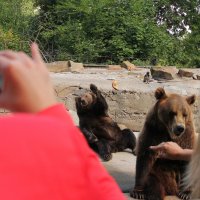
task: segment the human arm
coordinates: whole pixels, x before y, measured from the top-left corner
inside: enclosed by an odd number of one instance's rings
[[[150,146],[150,149],[158,153],[158,157],[161,158],[173,160],[179,160],[190,161],[191,157],[192,157],[193,151],[192,149],[184,149],[180,147],[177,143],[173,142],[163,142],[156,146]]]

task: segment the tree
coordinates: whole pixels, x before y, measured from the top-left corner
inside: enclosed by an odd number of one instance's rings
[[[193,0],[191,4],[187,2],[167,0],[156,1],[146,0],[132,0],[128,1],[122,0],[61,0],[37,0],[36,5],[40,8],[39,13],[35,18],[35,27],[31,30],[36,30],[34,36],[44,49],[43,51],[48,60],[71,59],[84,62],[117,63],[125,59],[133,60],[139,60],[151,63],[154,60],[163,65],[186,65],[191,63],[190,57],[192,53],[187,50],[194,37],[198,38],[198,31],[193,31],[199,28],[199,24],[194,19],[200,16],[197,11],[198,1]],[[186,25],[188,24],[193,34],[188,34]],[[198,63],[198,54],[196,60]]]
[[[4,0],[0,0],[0,5],[0,49],[4,49],[8,48],[16,50],[23,50],[28,51],[29,39],[30,39],[27,34],[29,25],[30,18],[33,16],[32,1],[30,0],[27,1],[23,0],[12,0],[8,1]]]
[[[153,0],[157,11],[157,15],[156,17],[160,26],[166,26],[168,31],[175,37],[179,40],[178,42],[180,47],[182,47],[175,53],[180,55],[176,59],[180,66],[181,65],[193,66],[200,67],[200,10],[200,0],[183,1],[179,0],[175,1],[169,0],[160,0],[162,1]]]
[[[163,42],[163,36],[171,45],[172,41],[170,36],[164,29],[157,26],[155,19],[155,10],[151,1],[114,1],[109,0],[99,1],[86,0],[84,1],[54,1],[48,2],[39,0],[37,5],[41,6],[40,16],[43,29],[40,35],[40,39],[45,47],[48,54],[56,55],[56,59],[65,59],[68,57],[75,55],[79,61],[113,62],[118,62],[127,59],[136,59],[147,60],[155,56],[159,58],[165,56],[166,59],[165,53],[161,54],[159,50],[156,50],[158,46],[164,46],[166,42]],[[52,45],[54,50],[51,49]]]

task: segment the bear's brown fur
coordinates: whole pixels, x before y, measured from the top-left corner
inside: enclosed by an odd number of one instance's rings
[[[166,94],[164,88],[158,88],[155,92],[155,96],[157,100],[156,104],[153,107],[148,114],[142,131],[139,137],[137,148],[136,174],[135,187],[131,192],[131,196],[137,199],[143,198],[149,200],[163,200],[166,195],[177,195],[183,199],[187,199],[188,197],[181,187],[181,180],[185,172],[186,165],[189,163],[186,161],[159,159],[157,153],[149,149],[150,146],[159,144],[163,142],[171,141],[175,142],[183,148],[192,149],[194,144],[195,131],[194,129],[191,108],[190,106],[195,102],[195,96],[193,95],[185,98],[177,94]]]
[[[79,119],[79,125],[80,129],[84,135],[87,140],[89,144],[103,159],[107,161],[112,158],[112,152],[122,151],[127,148],[129,148],[133,151],[135,148],[136,141],[135,136],[130,129],[121,130],[117,124],[108,114],[108,105],[105,99],[102,95],[100,91],[94,84],[90,84],[90,91],[75,99],[77,112]]]

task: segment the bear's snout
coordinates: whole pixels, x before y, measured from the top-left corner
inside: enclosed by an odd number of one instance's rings
[[[87,103],[85,99],[81,97],[76,97],[75,99],[76,103],[80,104],[79,105],[84,107],[84,105],[85,107]]]
[[[80,97],[75,97],[75,102],[79,102]]]
[[[81,98],[81,100],[80,101],[82,106],[85,106],[87,104],[86,100]]]
[[[175,128],[174,133],[176,136],[180,136],[185,130],[185,126],[182,124],[178,124]]]

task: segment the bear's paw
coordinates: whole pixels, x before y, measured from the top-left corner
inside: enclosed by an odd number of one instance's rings
[[[133,198],[138,199],[145,199],[145,195],[143,191],[144,190],[134,188],[133,191],[130,192],[130,196]]]
[[[180,191],[177,196],[181,199],[184,200],[190,200],[191,199],[190,192],[188,191]]]

